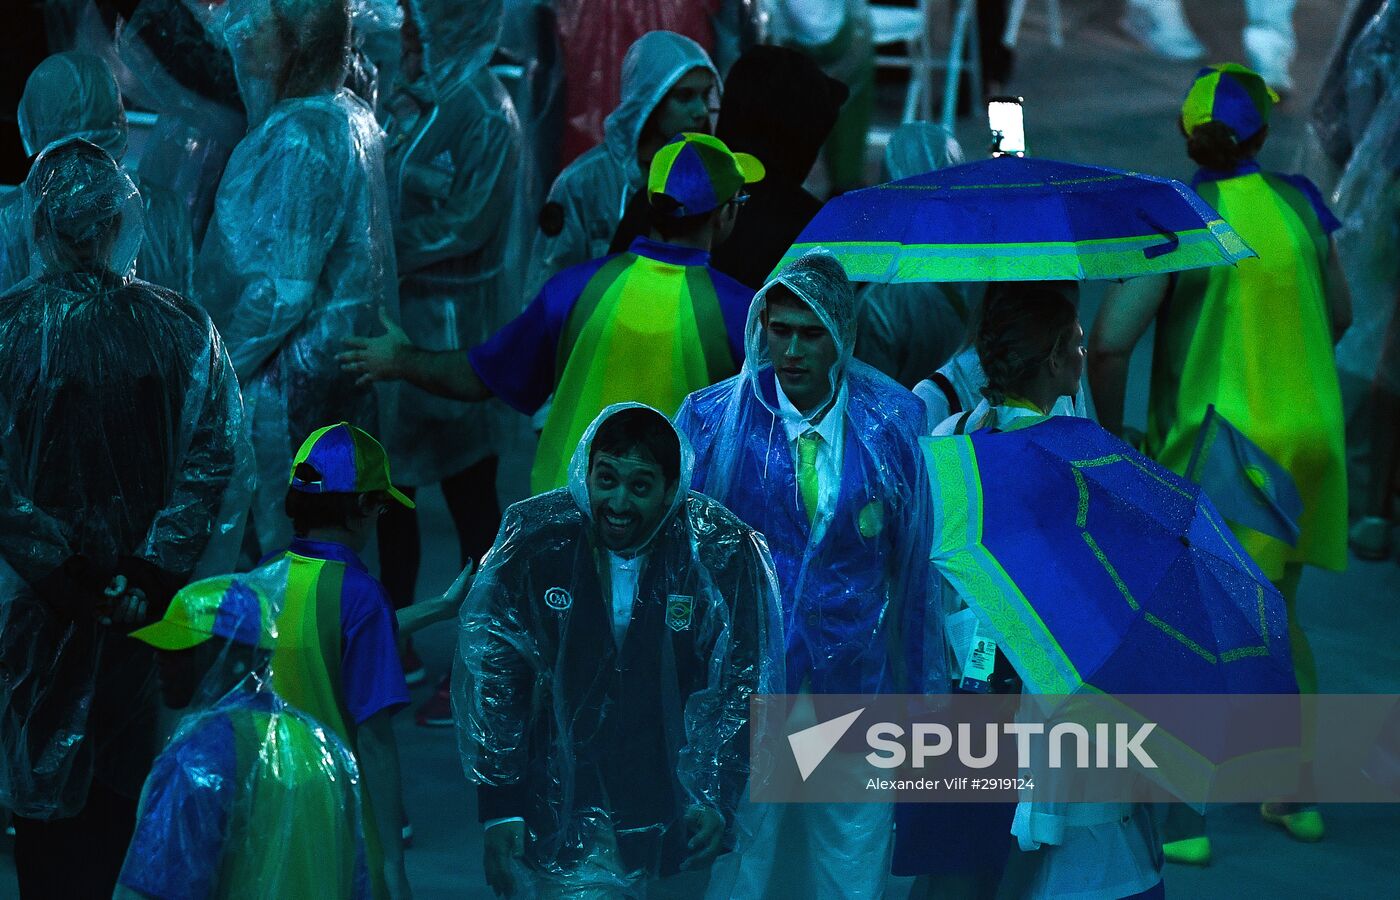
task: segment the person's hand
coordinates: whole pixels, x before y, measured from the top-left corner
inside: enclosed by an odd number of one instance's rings
[[[376,381],[397,379],[402,377],[400,366],[404,355],[413,345],[401,327],[390,319],[386,310],[381,306],[378,311],[379,317],[386,330],[385,334],[375,337],[351,336],[344,341],[345,350],[338,354],[336,358],[344,371],[357,375],[356,386],[366,386]]]
[[[106,600],[98,608],[98,620],[100,624],[110,626],[133,627],[146,624],[150,609],[150,601],[143,590],[132,585],[125,575],[117,574],[103,591]]]
[[[526,832],[525,822],[521,821],[511,821],[497,824],[485,830],[484,835],[483,866],[487,882],[497,896],[509,898],[515,894],[517,887],[514,871],[515,861],[523,857]]]
[[[692,807],[686,812],[685,819],[689,836],[687,847],[689,854],[680,866],[683,871],[708,865],[720,853],[725,827],[725,821],[723,815],[713,808],[697,805]]]
[[[465,600],[471,588],[476,573],[474,560],[468,559],[461,572],[440,599],[450,605],[455,612]]]

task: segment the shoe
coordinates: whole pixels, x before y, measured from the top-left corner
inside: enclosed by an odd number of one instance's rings
[[[427,672],[424,665],[410,641],[406,646],[401,656],[401,661],[406,684],[411,687],[419,685],[426,680]]]
[[[1200,59],[1207,50],[1191,29],[1182,12],[1179,3],[1173,2],[1136,3],[1130,0],[1120,26],[1128,35],[1159,56],[1172,60],[1187,61]]]
[[[1303,842],[1317,842],[1323,838],[1325,829],[1321,815],[1316,809],[1303,807],[1299,808],[1296,804],[1278,803],[1265,803],[1260,806],[1261,816],[1265,822],[1281,826],[1296,840]]]
[[[449,685],[445,682],[438,686],[431,697],[420,706],[415,715],[415,722],[422,727],[452,727],[454,723]]]
[[[1290,74],[1290,67],[1295,51],[1295,42],[1292,35],[1270,27],[1250,26],[1243,31],[1243,42],[1249,66],[1263,78],[1266,84],[1282,96],[1292,92],[1293,86]]]
[[[1207,835],[1163,843],[1163,850],[1166,861],[1171,863],[1200,866],[1208,866],[1211,861],[1211,850],[1210,841]]]
[[[1349,544],[1358,558],[1374,561],[1388,559],[1391,550],[1390,535],[1392,526],[1390,520],[1377,516],[1367,516],[1356,522],[1349,531]]]

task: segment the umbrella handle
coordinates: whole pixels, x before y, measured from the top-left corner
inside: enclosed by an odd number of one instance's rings
[[[1139,212],[1140,218],[1166,239],[1166,243],[1145,247],[1142,252],[1146,259],[1154,259],[1172,252],[1178,249],[1180,245],[1179,235],[1163,227],[1144,214]]]

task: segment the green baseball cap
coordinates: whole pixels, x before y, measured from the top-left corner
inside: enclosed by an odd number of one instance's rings
[[[719,139],[703,133],[683,132],[662,147],[652,159],[647,186],[648,199],[655,207],[657,196],[669,197],[671,208],[665,210],[668,215],[679,218],[707,213],[732,200],[744,185],[761,181],[766,175],[764,167],[756,157],[746,153],[734,153]]]
[[[414,509],[416,503],[392,485],[388,456],[382,445],[367,432],[345,422],[317,429],[307,438],[294,457],[289,485],[294,490],[311,494],[385,492],[409,509]],[[320,475],[318,479],[304,479],[297,476],[297,467],[306,463]]]
[[[266,595],[245,576],[227,575],[203,580],[187,586],[175,595],[161,620],[132,632],[130,636],[158,649],[172,651],[189,649],[216,637],[250,646],[273,650],[277,640],[275,614]]]

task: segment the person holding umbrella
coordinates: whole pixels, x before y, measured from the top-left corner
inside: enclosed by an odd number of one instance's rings
[[[1210,404],[1290,473],[1305,501],[1297,545],[1236,525],[1239,541],[1287,599],[1290,643],[1300,692],[1316,692],[1317,674],[1312,652],[1297,619],[1295,603],[1303,565],[1344,570],[1347,556],[1347,501],[1343,414],[1332,345],[1350,325],[1350,300],[1331,233],[1341,226],[1307,178],[1264,172],[1255,158],[1267,137],[1270,112],[1278,97],[1257,73],[1235,63],[1202,68],[1184,100],[1180,120],[1189,155],[1201,166],[1194,186],[1259,255],[1229,267],[1134,279],[1111,291],[1096,322],[1090,346],[1090,383],[1100,421],[1110,431],[1121,434],[1128,361],[1134,347],[1153,319],[1158,320],[1144,452],[1170,469],[1184,472]],[[1262,810],[1265,820],[1281,825],[1296,839],[1312,842],[1323,837],[1323,822],[1316,811],[1269,803]],[[1201,834],[1168,850],[1184,862],[1209,862],[1209,842]]]

